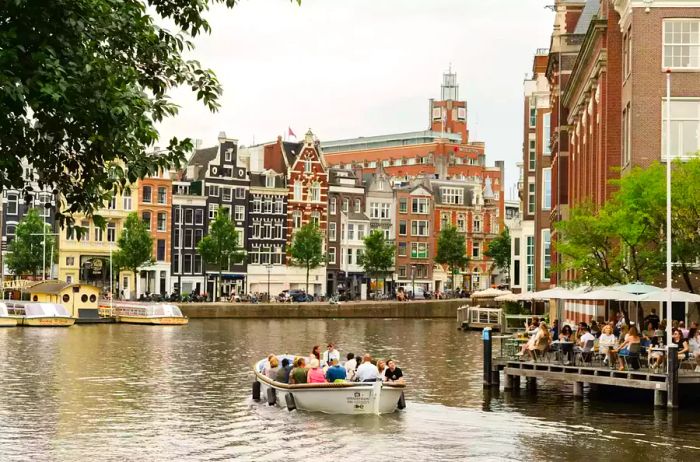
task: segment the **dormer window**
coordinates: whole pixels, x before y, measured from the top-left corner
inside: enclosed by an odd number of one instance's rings
[[[355,199],[354,204],[354,209],[355,213],[361,213],[361,203],[360,199]]]
[[[266,176],[266,187],[269,188],[274,188],[275,186],[275,179],[274,175],[270,174]]]
[[[224,154],[224,158],[225,162],[231,162],[232,160],[232,149],[227,149]]]
[[[304,160],[304,169],[305,173],[311,173],[312,171],[312,166],[313,162],[312,160],[307,158],[307,159]]]

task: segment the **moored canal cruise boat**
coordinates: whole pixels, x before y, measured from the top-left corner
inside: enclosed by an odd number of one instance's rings
[[[14,316],[10,316],[8,310],[7,306],[4,302],[0,302],[0,327],[12,327],[17,326],[18,322],[18,318]]]
[[[332,414],[385,414],[394,412],[405,407],[404,393],[405,383],[367,382],[313,383],[309,384],[290,384],[274,381],[263,374],[267,359],[262,359],[254,365],[255,382],[253,384],[253,397],[256,401],[261,399],[271,405],[279,405],[291,411],[295,409]],[[292,363],[294,355],[276,355],[280,361],[286,357]]]
[[[32,327],[69,327],[74,325],[76,318],[72,317],[68,311],[63,305],[52,303],[33,302],[23,301],[5,301],[4,303],[10,315],[16,317],[18,325]]]
[[[190,321],[187,317],[183,315],[179,307],[175,305],[164,303],[145,303],[105,302],[100,305],[101,312],[115,317],[118,322],[132,324],[155,325],[186,325]]]

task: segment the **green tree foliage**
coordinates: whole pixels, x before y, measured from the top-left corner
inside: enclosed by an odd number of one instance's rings
[[[150,174],[180,163],[193,146],[191,140],[172,138],[167,143],[167,151],[160,156],[150,156],[144,153],[158,141],[157,123],[177,113],[178,107],[168,98],[168,92],[176,86],[187,86],[210,111],[217,111],[222,90],[213,71],[202,67],[199,62],[183,57],[194,49],[192,37],[211,31],[204,15],[210,4],[222,4],[232,8],[239,0],[53,0],[49,1],[11,0],[0,2],[0,162],[0,191],[11,187],[28,191],[22,177],[21,157],[26,157],[35,169],[39,184],[55,188],[64,196],[67,207],[59,216],[61,222],[73,223],[71,213],[82,212],[90,215],[103,204],[109,193]],[[173,24],[176,30],[170,30],[162,24]]]
[[[51,233],[50,225],[44,223],[36,209],[30,209],[29,211],[16,227],[15,237],[9,244],[5,261],[9,269],[18,277],[31,274],[35,277],[42,272],[45,257],[48,265],[52,247],[55,261],[58,253],[55,246],[55,240]],[[43,232],[47,233],[45,246],[46,254],[44,256],[44,237]]]
[[[145,224],[141,221],[136,213],[130,213],[125,221],[123,229],[117,242],[118,246],[118,250],[113,254],[113,265],[118,271],[125,270],[133,272],[134,276],[138,278],[138,268],[151,265],[153,261],[152,253],[153,249],[153,239]]]
[[[323,253],[323,235],[315,223],[307,223],[294,233],[290,253],[294,265],[306,268],[306,293],[309,294],[308,288],[309,286],[309,271],[322,265],[325,261]]]
[[[358,264],[361,265],[368,276],[376,278],[382,277],[386,278],[386,275],[394,265],[394,260],[395,246],[389,243],[385,238],[383,230],[374,230],[364,237],[363,241],[365,247],[363,252],[358,259]]]
[[[230,219],[228,212],[224,209],[219,209],[213,222],[211,222],[208,234],[200,241],[197,247],[198,251],[206,263],[214,265],[218,272],[218,294],[221,294],[222,274],[223,270],[228,270],[231,263],[239,263],[243,261],[244,255],[239,245],[239,236],[235,229],[235,225]]]
[[[509,233],[509,229],[506,227],[500,234],[498,237],[490,242],[488,249],[485,253],[487,257],[492,258],[494,262],[494,266],[504,271],[508,272],[511,264],[511,237]]]
[[[456,227],[451,226],[442,229],[438,237],[437,248],[437,254],[435,258],[435,262],[448,266],[452,281],[452,288],[454,288],[454,275],[456,270],[463,268],[468,264],[469,260],[466,254],[466,244],[464,235],[458,232]]]

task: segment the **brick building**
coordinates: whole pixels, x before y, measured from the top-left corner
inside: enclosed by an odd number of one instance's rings
[[[396,241],[397,255],[395,260],[396,272],[396,287],[403,287],[408,291],[412,291],[414,285],[425,290],[434,290],[433,273],[433,263],[435,255],[435,250],[431,233],[434,228],[433,219],[433,196],[429,183],[420,181],[395,190],[395,199],[397,204],[396,221]]]

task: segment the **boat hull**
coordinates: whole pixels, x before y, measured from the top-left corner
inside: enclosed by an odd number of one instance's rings
[[[34,317],[30,318],[21,318],[21,326],[32,327],[69,327],[73,326],[75,322],[75,318],[69,317]]]
[[[185,317],[150,317],[128,316],[118,316],[117,321],[121,323],[148,325],[188,325],[189,319]]]
[[[0,327],[14,327],[18,325],[18,319],[13,317],[0,317]]]

